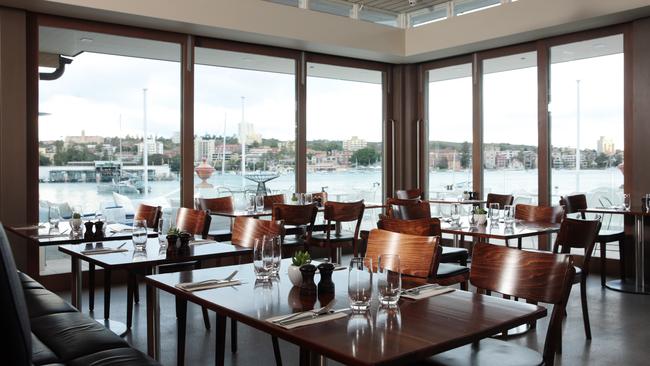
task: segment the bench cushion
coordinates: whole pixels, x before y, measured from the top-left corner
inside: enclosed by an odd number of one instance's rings
[[[99,352],[81,357],[68,362],[67,365],[72,366],[85,366],[89,365],[96,366],[127,366],[134,365],[141,366],[158,365],[158,363],[141,352],[131,348],[118,348]]]

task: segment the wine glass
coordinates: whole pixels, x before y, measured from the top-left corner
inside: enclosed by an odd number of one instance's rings
[[[401,288],[401,282],[400,259],[399,255],[393,254],[384,254],[379,257],[377,272],[378,278],[377,288],[378,286],[378,295],[380,304],[386,306],[395,306],[400,298]]]
[[[50,226],[50,230],[58,230],[58,226],[60,221],[61,221],[61,217],[60,210],[58,206],[49,206],[48,213],[48,219]]]

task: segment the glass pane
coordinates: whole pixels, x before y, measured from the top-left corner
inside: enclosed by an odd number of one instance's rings
[[[549,107],[551,119],[552,167],[552,202],[559,202],[560,196],[579,192],[587,195],[588,205],[607,207],[622,204],[623,184],[624,119],[624,73],[623,34],[595,39],[558,46],[551,48],[551,103]],[[604,219],[604,226],[622,226],[621,216]]]
[[[266,0],[275,3],[296,7],[300,6],[299,5],[299,0]]]
[[[359,11],[358,16],[360,20],[396,27],[398,26],[397,19],[397,15],[376,10],[370,9],[364,7]]]
[[[454,11],[455,15],[460,15],[469,13],[487,8],[497,6],[501,4],[501,0],[454,0]]]
[[[341,201],[363,199],[372,202],[382,201],[382,104],[382,73],[378,71],[351,68],[312,63],[308,63],[307,76],[307,186],[308,192],[328,191],[330,200]]]
[[[514,194],[516,203],[536,203],[538,198],[537,148],[538,141],[537,94],[537,75],[536,52],[519,54],[491,59],[483,61],[483,139],[484,194],[491,193]]]
[[[349,17],[352,8],[352,4],[334,1],[326,0],[309,0],[309,9],[312,10],[330,14]]]
[[[410,22],[411,27],[415,27],[431,23],[437,21],[447,19],[448,16],[447,11],[447,4],[439,4],[441,5],[436,5],[428,9],[425,9],[409,14]]]
[[[268,194],[295,192],[295,60],[197,47],[195,51],[196,64],[195,71],[195,135],[194,144],[195,166],[207,164],[207,172],[202,179],[195,175],[195,197],[216,197],[224,195],[234,195],[236,204],[244,209],[244,193],[265,189]],[[257,184],[265,181],[264,186]]]
[[[72,208],[79,207],[88,218],[101,211],[109,220],[130,222],[134,209],[140,202],[162,206],[167,211],[180,205],[180,123],[181,119],[180,98],[180,45],[171,43],[123,37],[66,29],[40,27],[39,32],[39,72],[51,74],[58,64],[59,56],[71,60],[60,77],[41,75],[39,86],[39,151],[40,155],[39,178],[39,220],[47,221],[48,206],[59,205],[63,218],[70,218]],[[47,247],[41,269],[46,273],[69,271],[69,257],[60,255],[55,247]]]
[[[428,160],[429,172],[429,197],[433,199],[438,198],[457,198],[465,191],[472,191],[472,165],[473,121],[472,64],[464,64],[430,70],[428,74],[429,83],[428,88],[429,150]]]

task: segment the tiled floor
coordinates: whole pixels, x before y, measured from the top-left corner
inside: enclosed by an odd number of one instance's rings
[[[592,275],[588,281],[589,310],[591,319],[593,339],[589,342],[585,340],[581,312],[578,286],[574,286],[569,303],[567,318],[564,325],[563,354],[556,358],[556,365],[650,365],[650,296],[624,294],[600,288],[599,277]],[[244,325],[239,323],[239,350],[237,354],[226,353],[226,365],[274,365],[270,337]],[[190,303],[188,307],[188,317],[186,365],[214,365],[214,331],[206,331],[203,325],[200,308]],[[174,365],[176,361],[176,330],[173,298],[169,295],[161,293],[161,308],[162,362],[166,365]],[[146,306],[144,300],[134,309],[134,326],[132,332],[125,337],[133,346],[146,352]],[[537,330],[510,340],[512,341],[542,350],[548,317],[539,323]],[[118,286],[113,289],[111,312],[112,319],[124,321],[126,316],[126,290],[124,286]],[[283,365],[298,365],[298,347],[281,341]],[[100,287],[97,292],[95,316],[100,317],[103,313],[102,291]],[[87,312],[87,299],[85,295],[83,312]],[[214,326],[215,316],[211,312],[211,318]],[[60,294],[69,298],[69,293]],[[143,286],[140,294],[145,294]],[[338,364],[330,361],[331,366]],[[230,346],[228,339],[227,343],[228,351]]]

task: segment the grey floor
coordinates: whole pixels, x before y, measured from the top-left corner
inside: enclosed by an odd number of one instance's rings
[[[590,342],[585,339],[581,312],[578,284],[573,288],[564,325],[563,353],[556,358],[556,365],[650,365],[650,296],[625,294],[601,288],[599,277],[592,275],[588,280],[588,296],[593,338]],[[204,329],[200,308],[192,304],[188,304],[188,315],[186,365],[214,365],[215,332]],[[236,354],[226,353],[226,365],[274,365],[270,337],[239,323],[239,350]],[[173,297],[161,292],[161,362],[166,365],[176,365],[176,330]],[[132,332],[124,338],[135,347],[146,352],[146,307],[144,298],[134,311],[134,324]],[[514,342],[542,351],[548,317],[541,321],[535,331],[522,336],[509,338]],[[124,322],[126,317],[126,286],[115,286],[112,292],[111,319]],[[298,365],[298,347],[280,340],[284,365]],[[95,317],[103,315],[103,291],[98,287],[96,295]],[[84,313],[88,312],[87,297],[84,293]],[[215,315],[211,312],[211,319],[214,327]],[[69,292],[59,294],[69,299]],[[140,290],[144,296],[144,286]],[[230,344],[228,339],[227,346],[229,351]],[[334,361],[329,365],[338,365]]]

